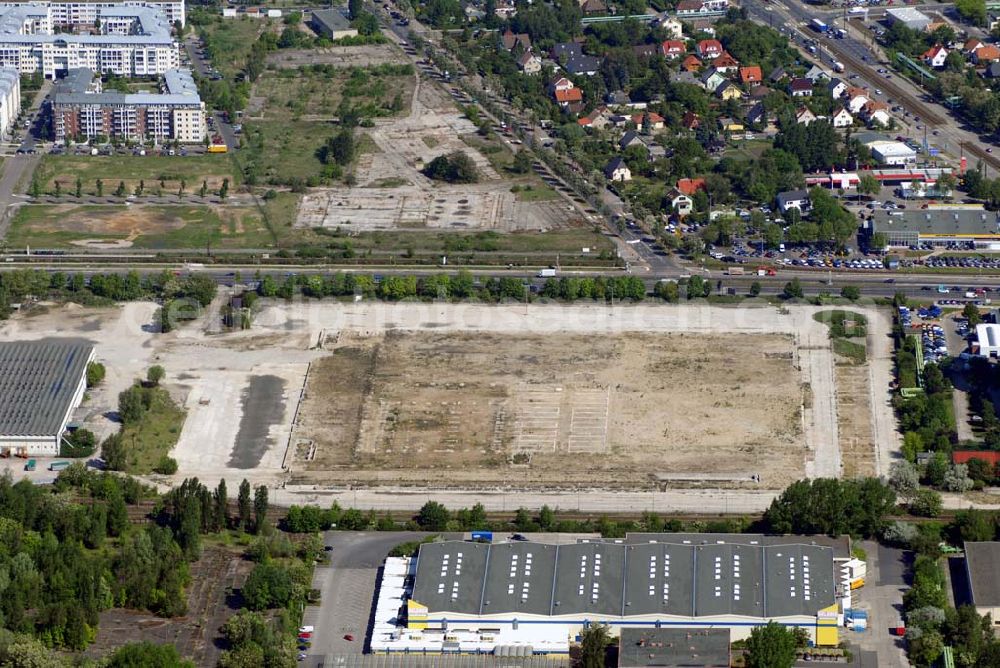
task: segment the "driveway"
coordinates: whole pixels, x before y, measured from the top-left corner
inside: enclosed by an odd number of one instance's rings
[[[417,540],[436,534],[419,532],[347,532],[329,531],[324,536],[325,545],[331,546],[330,563],[316,568],[313,580],[313,587],[321,590],[321,605],[306,607],[303,616],[303,625],[315,626],[312,642],[304,666],[318,666],[327,655],[361,654],[366,646],[373,608],[376,583],[384,560],[390,550],[401,543]],[[437,534],[445,537],[461,539],[461,534]],[[343,639],[348,633],[354,637],[353,642]]]
[[[872,541],[864,541],[860,544],[867,552],[867,572],[866,585],[854,592],[853,607],[869,611],[869,625],[865,632],[843,631],[844,638],[852,645],[857,645],[861,651],[858,655],[862,665],[895,666],[909,666],[905,653],[905,641],[889,632],[902,623],[902,596],[908,587],[907,582],[911,552],[882,546]],[[877,664],[871,662],[872,655],[877,656]]]

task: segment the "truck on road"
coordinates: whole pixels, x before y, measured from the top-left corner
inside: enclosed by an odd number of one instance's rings
[[[537,276],[541,278],[556,277],[556,270],[553,268],[546,268],[539,271]]]
[[[819,19],[815,18],[810,21],[810,27],[817,32],[821,33],[825,33],[829,30],[829,26],[824,22]]]
[[[836,72],[840,73],[845,71],[845,67],[843,63],[839,61],[834,61],[833,63],[833,67]]]
[[[726,271],[727,275],[734,276],[740,276],[744,275],[744,269],[741,267],[729,267]]]

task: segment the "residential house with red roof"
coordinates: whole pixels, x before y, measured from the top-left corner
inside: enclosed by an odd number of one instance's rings
[[[739,70],[739,75],[741,83],[747,86],[759,86],[762,82],[762,71],[760,67],[761,66],[754,65],[750,66],[742,67]]]
[[[697,46],[698,55],[703,59],[716,59],[724,53],[724,49],[720,41],[715,39],[707,39],[699,42]]]

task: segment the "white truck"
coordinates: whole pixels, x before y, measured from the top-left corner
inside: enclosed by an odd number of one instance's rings
[[[541,269],[537,276],[540,278],[547,278],[556,276],[556,269],[552,268],[544,268],[546,269]]]

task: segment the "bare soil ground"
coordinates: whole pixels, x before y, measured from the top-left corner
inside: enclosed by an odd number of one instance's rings
[[[123,644],[146,641],[158,644],[170,644],[176,647],[181,656],[192,659],[197,666],[216,666],[221,652],[219,628],[242,606],[229,592],[242,586],[253,565],[239,554],[217,547],[208,547],[198,561],[191,565],[192,582],[188,588],[188,614],[182,618],[166,619],[146,613],[115,609],[101,613],[97,638],[84,655],[91,658],[104,656]]]
[[[323,48],[282,50],[271,52],[267,58],[268,65],[273,65],[280,69],[289,68],[296,68],[303,65],[328,64],[338,67],[366,66],[401,62],[402,54],[398,48],[389,44],[353,46],[346,47],[336,46]]]
[[[876,475],[875,444],[873,438],[872,411],[869,400],[870,391],[868,366],[843,363],[838,363],[836,367],[836,399],[844,477],[849,478]]]
[[[490,156],[475,147],[485,144],[476,137],[477,127],[460,112],[455,102],[423,73],[417,75],[408,116],[377,119],[374,127],[365,131],[378,149],[359,156],[355,172],[358,187],[312,190],[303,197],[296,225],[305,228],[340,228],[348,233],[395,229],[531,231],[543,231],[581,224],[562,200],[542,201],[518,201],[511,189],[512,185],[541,185],[533,176],[513,178],[503,168],[512,158],[508,147],[494,143]],[[476,163],[481,183],[469,185],[449,185],[431,181],[420,171],[434,158],[456,151],[463,151]]]
[[[763,465],[772,470],[768,480],[779,486],[802,475],[804,455],[799,407],[802,399],[792,337],[784,335],[725,336],[629,334],[613,337],[439,333],[390,333],[378,338],[341,338],[332,355],[312,365],[296,436],[313,442],[316,456],[304,466],[331,482],[331,470],[351,471],[343,479],[370,480],[387,476],[439,484],[497,483],[511,478],[557,487],[570,477],[579,485],[633,486],[674,472],[720,474],[747,479]]]

